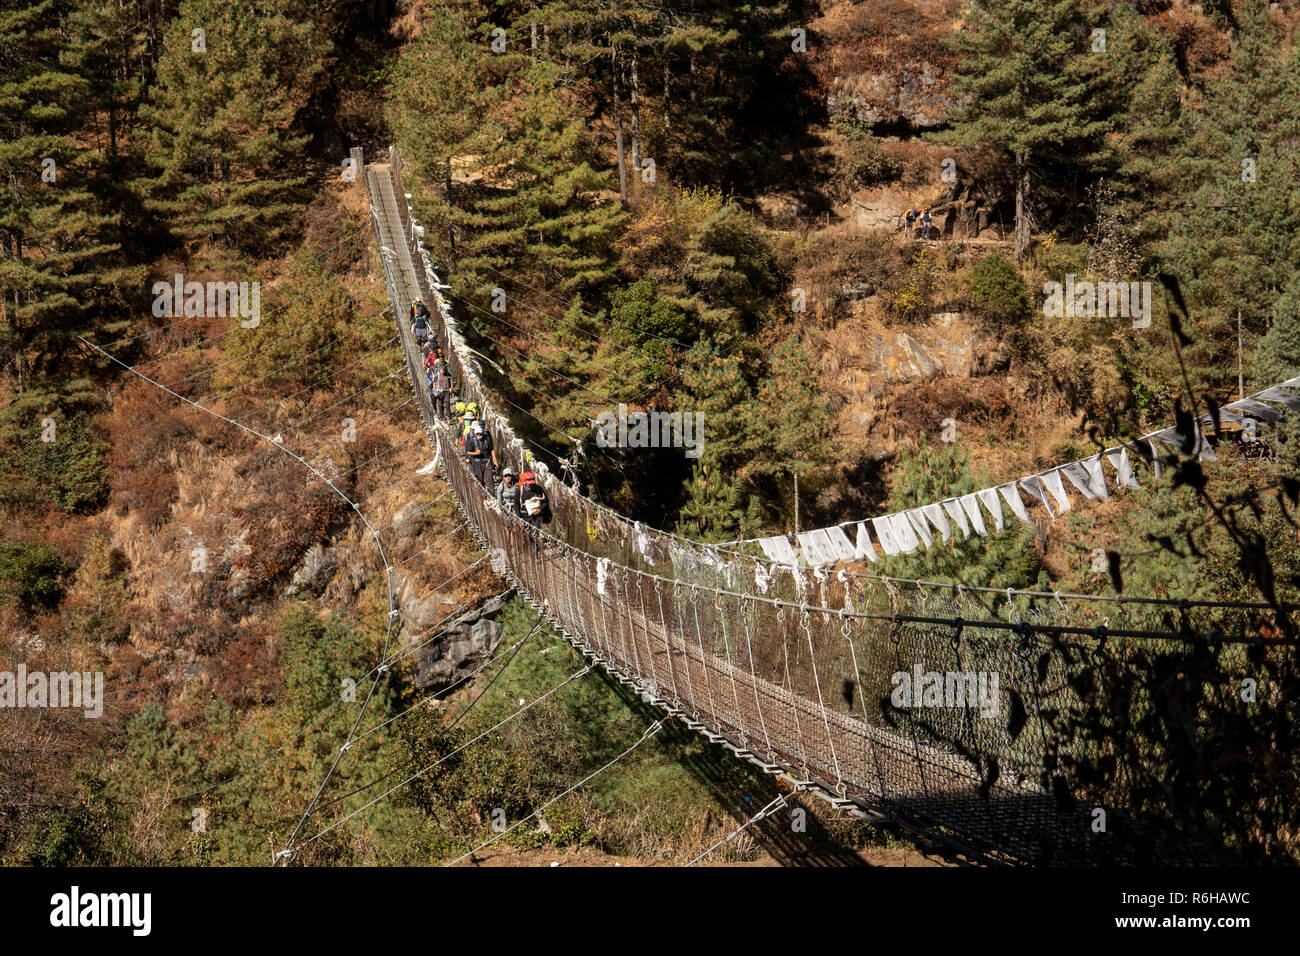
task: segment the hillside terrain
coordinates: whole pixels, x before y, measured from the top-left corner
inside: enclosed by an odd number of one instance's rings
[[[737,542],[860,519],[982,489],[1092,454],[1300,375],[1300,4],[1177,0],[756,0],[752,3],[271,0],[254,8],[228,0],[8,0],[0,9],[0,172],[0,670],[101,672],[104,715],[0,707],[0,861],[10,865],[268,865],[316,805],[299,863],[444,864],[527,818],[470,865],[687,863],[790,788],[672,722],[588,788],[567,788],[630,749],[660,714],[612,678],[584,661],[493,568],[450,494],[413,401],[366,199],[348,150],[401,148],[411,201],[465,337],[533,455],[593,499],[647,525],[706,542]],[[1007,589],[1262,603],[1270,612],[1231,619],[1257,636],[1295,638],[1282,604],[1300,601],[1300,443],[1294,414],[1246,440],[1225,417],[1213,463],[1172,455],[1160,478],[1143,462],[1137,489],[980,538],[854,567],[861,572]],[[1282,649],[1249,651],[1263,688],[1259,709],[1168,747],[1289,798],[1250,806],[1208,793],[1201,824],[1228,829],[1227,856],[1295,860],[1296,672]],[[807,825],[767,819],[711,854],[708,863],[934,865],[952,856],[892,823],[869,824],[794,793]],[[701,451],[599,447],[592,421],[619,407],[703,414]],[[1044,309],[1047,287],[1066,280],[1152,283],[1150,322]],[[212,285],[257,285],[256,316],[212,307]],[[1194,785],[1146,780],[1140,796],[1155,813]],[[332,774],[359,695],[369,701],[357,746]],[[198,307],[158,303],[174,280],[202,284]],[[401,662],[370,682],[394,641]],[[906,223],[909,210],[931,216],[929,236]],[[1267,744],[1230,746],[1246,725]]]

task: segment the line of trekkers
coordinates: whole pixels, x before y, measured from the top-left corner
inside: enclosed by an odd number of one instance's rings
[[[456,444],[465,456],[469,469],[490,499],[494,499],[503,513],[518,518],[530,527],[534,553],[539,551],[538,529],[553,518],[546,494],[531,471],[518,474],[508,464],[501,468],[494,440],[484,421],[479,417],[477,403],[454,400],[450,370],[442,347],[433,336],[431,318],[423,302],[417,298],[409,310],[412,336],[424,357],[429,395],[437,419],[456,425]]]

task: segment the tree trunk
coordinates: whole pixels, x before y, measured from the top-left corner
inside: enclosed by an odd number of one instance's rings
[[[794,474],[794,533],[800,533],[800,474],[797,470]]]
[[[530,25],[530,54],[532,59],[536,60],[536,53],[538,42],[538,30],[537,25],[535,22]]]
[[[1029,244],[1030,231],[1029,224],[1029,182],[1028,153],[1016,153],[1015,162],[1016,171],[1015,222],[1014,251],[1017,264],[1023,264]]]
[[[665,57],[664,68],[664,85],[662,113],[664,128],[668,129],[671,125],[670,98],[670,67],[667,57]]]
[[[452,164],[450,155],[447,160],[446,175],[446,197],[448,208],[449,266],[454,266],[456,258],[454,212],[452,189]]]
[[[640,194],[642,181],[642,161],[640,135],[639,112],[638,58],[634,48],[631,59],[630,88],[630,123],[632,162],[636,185],[636,191]]]
[[[625,156],[619,86],[617,47],[613,46],[611,50],[612,78],[613,86],[613,116],[619,183],[620,201],[625,207],[628,201],[626,161]]]

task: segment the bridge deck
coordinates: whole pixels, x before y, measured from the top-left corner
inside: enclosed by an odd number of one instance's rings
[[[1043,790],[1010,774],[985,781],[972,761],[892,727],[826,703],[816,671],[818,653],[810,631],[800,632],[794,621],[758,620],[768,608],[738,599],[699,602],[678,599],[658,576],[611,562],[574,545],[558,519],[538,556],[528,531],[518,519],[504,515],[486,498],[456,449],[450,430],[437,422],[424,384],[420,356],[406,325],[407,308],[417,296],[425,301],[447,337],[450,316],[436,291],[400,185],[400,159],[393,150],[390,163],[366,165],[364,179],[411,381],[427,430],[439,452],[457,502],[483,544],[497,554],[494,564],[562,630],[622,679],[630,680],[644,695],[690,716],[712,734],[727,737],[765,766],[817,784],[857,803],[959,836],[967,844],[1027,859],[1052,858],[1063,844],[1088,831],[1080,811],[1062,814]],[[459,393],[490,405],[465,357],[449,346],[448,355]],[[806,633],[816,694],[794,687],[788,660],[801,641]],[[786,660],[784,674],[765,663],[774,635]],[[756,653],[750,632],[767,635],[763,654]],[[523,445],[512,434],[502,449],[509,457]],[[853,669],[865,696],[855,652]],[[568,492],[555,481],[552,494]]]

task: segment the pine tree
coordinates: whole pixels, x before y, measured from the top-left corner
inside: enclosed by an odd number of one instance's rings
[[[66,46],[60,30],[64,7],[55,0],[11,0],[0,5],[0,66],[0,175],[7,187],[0,191],[0,355],[5,369],[14,373],[20,390],[28,384],[29,373],[58,362],[74,330],[88,328],[96,319],[93,307],[115,277],[106,266],[117,249],[115,217],[105,211],[95,189],[96,154],[78,146],[76,135],[90,106],[88,82],[62,64]]]
[[[762,443],[762,451],[753,462],[754,470],[779,478],[788,475],[793,479],[794,499],[792,503],[796,526],[799,522],[800,508],[798,498],[800,477],[832,461],[839,450],[835,441],[834,420],[827,397],[819,388],[820,376],[816,363],[800,341],[792,335],[774,350],[769,376],[759,386],[758,399],[767,433]]]
[[[288,0],[272,0],[255,8],[222,0],[184,0],[168,29],[156,85],[140,114],[154,127],[151,156],[157,167],[157,177],[148,184],[150,209],[171,220],[175,233],[193,247],[220,241],[244,252],[272,251],[277,243],[291,233],[304,196],[303,151],[308,138],[296,129],[296,115],[305,102],[305,86],[322,69],[321,58],[327,48],[311,23],[295,19],[298,5]]]
[[[502,284],[495,269],[541,275],[565,293],[598,287],[613,276],[614,264],[610,248],[624,215],[617,205],[601,197],[611,187],[609,174],[601,170],[593,141],[581,116],[579,103],[572,92],[561,87],[556,67],[542,62],[531,65],[521,78],[513,116],[490,159],[495,187],[471,205],[471,230],[461,251],[460,265],[465,272],[482,274],[480,289]]]
[[[1194,367],[1198,385],[1235,385],[1236,317],[1239,309],[1248,333],[1261,334],[1267,327],[1280,297],[1300,267],[1300,210],[1295,201],[1295,184],[1300,178],[1300,159],[1293,146],[1300,138],[1300,115],[1293,109],[1276,109],[1276,104],[1300,101],[1300,52],[1281,50],[1264,11],[1245,11],[1229,69],[1207,92],[1205,101],[1186,118],[1186,135],[1176,167],[1182,178],[1180,191],[1169,196],[1184,199],[1157,254],[1165,270],[1179,278],[1191,314],[1183,329],[1192,340],[1184,358]]]
[[[1088,51],[1094,13],[1074,0],[973,0],[964,29],[952,37],[951,47],[962,56],[951,82],[952,94],[968,104],[954,115],[952,131],[939,137],[953,145],[972,148],[993,144],[1007,150],[1013,157],[1016,207],[1015,250],[1018,263],[1023,261],[1028,248],[1033,214],[1032,177],[1050,163],[1073,165],[1098,156],[1103,150],[1102,138],[1109,125],[1105,118],[1096,115],[1091,104],[1100,91],[1101,59]]]

